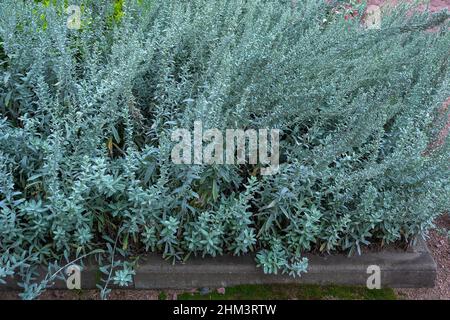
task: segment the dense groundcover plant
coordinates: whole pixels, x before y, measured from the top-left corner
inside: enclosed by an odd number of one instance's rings
[[[256,263],[268,273],[286,272],[294,276],[308,270],[304,252],[358,252],[368,244],[410,243],[433,227],[433,220],[449,206],[449,142],[428,149],[444,123],[438,111],[443,101],[450,96],[449,59],[450,36],[445,12],[431,17],[420,13],[406,19],[406,7],[384,19],[382,30],[364,30],[358,18],[322,21],[332,13],[331,1],[322,1],[242,0],[189,0],[120,1],[119,13],[117,1],[80,1],[82,17],[80,30],[67,29],[66,1],[35,2],[31,1],[1,0],[0,11],[0,282],[14,276],[24,289],[22,298],[35,298],[70,262],[82,263],[91,257],[100,263],[103,276],[102,295],[106,298],[109,283],[129,284],[138,255],[152,250],[175,262],[193,255],[210,256],[256,252]],[[282,130],[280,168],[276,175],[262,176],[258,165],[174,165],[170,159],[172,130],[191,127],[200,118],[205,128],[274,128]],[[42,282],[36,276],[43,265],[48,273]],[[441,31],[426,31],[440,23]]]

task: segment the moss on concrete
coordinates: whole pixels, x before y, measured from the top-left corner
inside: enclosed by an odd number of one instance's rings
[[[214,292],[204,295],[197,293],[185,293],[178,296],[178,300],[233,300],[231,299],[244,300],[248,299],[255,300],[284,300],[288,299],[311,300],[396,300],[397,297],[393,290],[388,288],[377,290],[370,290],[364,287],[357,287],[330,285],[329,286],[307,285],[292,285],[243,285],[227,288],[225,294],[221,294]]]

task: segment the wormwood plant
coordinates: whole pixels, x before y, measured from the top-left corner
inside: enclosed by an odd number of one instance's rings
[[[331,10],[327,1],[300,1],[294,6],[283,0],[190,0],[120,1],[120,11],[114,2],[83,1],[80,31],[66,28],[65,0],[45,4],[28,1],[3,0],[0,4],[0,276],[2,283],[12,276],[24,289],[22,298],[35,298],[68,263],[94,259],[100,263],[102,296],[106,297],[111,283],[125,285],[130,282],[135,258],[147,251],[154,251],[175,262],[193,255],[210,256],[256,252],[256,263],[269,273],[285,272],[295,276],[308,270],[304,252],[360,252],[361,247],[373,243],[410,243],[418,236],[426,236],[435,218],[449,206],[449,141],[427,151],[448,116],[436,112],[450,94],[449,57],[450,37],[446,12],[433,16],[417,14],[405,19],[406,7],[383,19],[383,30],[364,30],[357,19],[336,19],[325,25],[321,23]],[[170,133],[177,128],[191,128],[197,119],[207,128],[282,129],[280,173],[261,177],[258,165],[185,166],[172,164]],[[49,272],[43,283],[36,277],[43,266]],[[438,32],[426,32],[426,28],[442,26]]]

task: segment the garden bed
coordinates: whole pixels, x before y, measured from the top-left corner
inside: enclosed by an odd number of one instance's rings
[[[69,22],[64,1],[20,4],[7,0],[0,4],[0,67],[4,85],[0,89],[0,284],[7,280],[6,288],[16,288],[22,282],[24,299],[35,299],[68,264],[95,261],[82,272],[82,288],[102,287],[102,299],[114,285],[136,288],[189,288],[195,286],[228,286],[243,283],[329,283],[365,285],[368,265],[381,266],[383,287],[431,287],[437,269],[423,243],[406,252],[399,249],[363,250],[372,244],[407,245],[415,238],[426,237],[438,216],[450,207],[449,173],[448,109],[440,106],[450,97],[448,51],[450,40],[448,13],[408,15],[408,8],[399,8],[384,16],[380,29],[365,28],[362,10],[343,4],[347,14],[341,15],[337,1],[300,2],[292,6],[283,1],[256,0],[251,2],[199,0],[184,2],[173,0],[119,3],[102,8],[90,1]],[[134,263],[138,254],[142,254],[140,265]],[[248,158],[244,154],[248,135]],[[62,280],[54,288],[65,288]],[[168,264],[162,257],[179,264]]]

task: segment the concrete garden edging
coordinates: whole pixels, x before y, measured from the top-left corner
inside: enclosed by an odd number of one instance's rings
[[[146,261],[142,263],[135,276],[135,289],[157,289],[161,288],[174,289],[184,289],[202,287],[215,287],[230,286],[242,284],[276,284],[284,283],[317,284],[365,285],[368,277],[367,268],[371,265],[378,265],[381,270],[381,286],[386,287],[400,288],[415,287],[433,287],[436,276],[436,265],[425,243],[421,240],[409,252],[399,251],[391,251],[369,252],[359,256],[348,257],[347,255],[339,254],[322,256],[312,255],[306,255],[309,260],[308,272],[300,277],[293,278],[287,275],[267,275],[263,273],[262,269],[257,267],[253,256],[236,257],[228,256],[204,259],[198,258],[191,259],[185,264],[170,265],[156,256],[149,256]]]
[[[143,257],[137,268],[133,283],[128,289],[187,289],[203,287],[226,287],[243,284],[285,284],[289,283],[308,284],[331,284],[365,286],[368,278],[367,268],[371,265],[378,265],[381,270],[381,286],[395,288],[411,288],[434,287],[437,271],[437,267],[424,241],[419,239],[416,245],[407,251],[388,249],[377,252],[370,252],[350,257],[344,254],[322,255],[306,255],[309,260],[308,272],[300,277],[293,278],[287,275],[265,275],[261,268],[256,267],[254,256],[250,255],[240,257],[228,256],[221,256],[213,258],[192,257],[184,264],[173,264],[164,260],[157,254],[149,254]],[[91,265],[82,270],[81,277],[81,289],[94,289],[99,278],[98,267]],[[15,290],[19,289],[15,281],[9,279],[6,285],[0,285],[0,290]],[[56,280],[52,289],[66,289],[66,283],[61,280]]]

